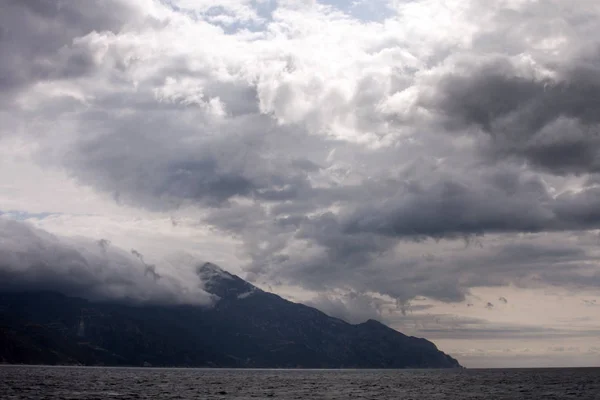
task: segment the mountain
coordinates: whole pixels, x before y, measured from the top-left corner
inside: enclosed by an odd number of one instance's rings
[[[142,305],[92,302],[52,292],[0,292],[0,363],[160,366],[311,368],[460,368],[459,362],[437,349],[435,345],[427,340],[404,335],[374,320],[355,325],[330,317],[314,308],[288,301],[274,294],[266,292],[208,262],[198,269],[198,274],[206,281],[206,290],[221,298],[213,307]]]

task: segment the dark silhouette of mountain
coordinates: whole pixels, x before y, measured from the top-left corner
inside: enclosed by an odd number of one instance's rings
[[[38,292],[0,293],[0,362],[39,364],[124,365],[145,366],[325,368],[460,368],[457,361],[439,350],[429,341],[404,335],[374,320],[355,325],[328,316],[313,308],[285,300],[274,294],[265,292],[238,277],[208,263],[198,268],[198,273],[206,282],[206,289],[221,298],[213,307],[140,305],[92,302],[52,292]]]

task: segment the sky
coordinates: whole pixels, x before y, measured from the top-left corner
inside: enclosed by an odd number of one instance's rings
[[[599,366],[600,357],[600,3],[595,0],[354,0],[105,0],[101,1],[7,0],[0,8],[0,287],[54,289],[88,298],[205,305],[214,301],[193,271],[196,264],[209,261],[289,300],[303,302],[354,324],[375,318],[407,334],[428,338],[468,367]]]

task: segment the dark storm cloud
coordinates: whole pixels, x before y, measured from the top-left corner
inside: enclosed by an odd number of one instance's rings
[[[182,108],[178,111],[187,118],[170,119],[171,110],[142,110],[127,118],[115,119],[113,115],[105,115],[98,133],[83,137],[76,143],[76,147],[60,157],[71,169],[73,176],[85,183],[113,193],[120,202],[156,209],[176,208],[183,203],[199,203],[211,206],[218,206],[236,196],[255,198],[267,202],[292,200],[300,196],[301,192],[312,190],[306,176],[316,168],[312,162],[303,158],[287,160],[283,157],[274,159],[266,154],[269,137],[265,132],[272,129],[272,122],[261,116],[243,116],[223,124],[210,122],[202,112]],[[91,120],[89,126],[99,125],[98,121]]]
[[[518,287],[537,287],[541,285],[554,285],[573,289],[577,287],[594,289],[598,287],[598,281],[594,277],[595,264],[600,258],[595,252],[575,243],[564,241],[544,242],[543,237],[548,234],[544,234],[540,237],[518,240],[513,239],[510,243],[502,243],[482,249],[480,254],[476,257],[458,254],[450,259],[436,261],[440,264],[435,268],[450,276],[460,276],[461,286],[466,291],[471,287],[481,287],[502,286],[513,284]],[[587,276],[590,279],[584,282],[583,276]]]
[[[566,191],[554,197],[547,186],[538,176],[511,169],[496,169],[480,168],[480,172],[474,172],[462,177],[443,177],[432,182],[419,182],[399,183],[398,195],[359,207],[342,218],[343,231],[349,233],[370,232],[388,236],[411,238],[429,237],[434,238],[451,238],[488,233],[503,233],[584,230],[596,228],[600,223],[600,190],[595,187],[587,187],[578,192]]]
[[[253,264],[255,271],[283,279],[316,291],[327,291],[338,287],[355,289],[358,293],[371,292],[389,296],[400,301],[405,302],[420,295],[444,301],[455,302],[464,300],[468,288],[459,283],[459,275],[449,269],[441,269],[440,261],[428,262],[419,257],[396,254],[393,250],[394,244],[391,240],[367,234],[356,235],[336,234],[332,232],[324,243],[317,240],[305,253],[277,260],[272,254],[263,258],[259,265]]]
[[[497,3],[466,2],[470,21],[488,20],[458,46],[445,33],[397,31],[403,24],[358,24],[346,19],[335,20],[335,29],[318,38],[311,25],[318,13],[307,17],[300,10],[282,11],[267,31],[235,35],[153,3],[155,20],[141,8],[116,0],[109,2],[5,1],[0,14],[0,85],[7,94],[28,90],[35,82],[67,81],[80,97],[44,93],[27,107],[20,107],[10,118],[20,122],[1,131],[28,131],[36,149],[36,162],[65,169],[79,183],[112,195],[119,204],[161,211],[193,207],[203,215],[197,224],[242,242],[246,270],[253,279],[262,276],[325,292],[341,288],[358,294],[353,299],[321,298],[321,304],[351,319],[352,309],[362,316],[378,311],[364,293],[381,293],[405,303],[419,294],[447,302],[462,301],[474,285],[530,284],[533,276],[546,283],[568,286],[586,280],[587,287],[600,285],[584,262],[597,259],[586,244],[547,245],[542,234],[556,232],[571,240],[571,232],[600,228],[600,190],[596,185],[600,151],[598,102],[600,90],[595,2],[583,2],[576,8],[559,1],[521,2],[511,10]],[[167,279],[162,269],[125,254],[149,285],[163,285]],[[561,33],[569,46],[556,57],[544,49],[546,35],[556,42],[548,18],[566,28]],[[320,43],[334,53],[339,33],[358,36],[345,39],[351,55],[328,60],[313,44]],[[464,248],[435,252],[441,239],[466,243]],[[518,246],[510,241],[523,232],[535,237],[536,244]],[[479,250],[475,239],[484,235],[497,241]],[[95,251],[110,254],[114,247],[95,243]],[[571,182],[572,174],[583,175],[587,183]],[[98,48],[111,56],[97,63]],[[132,279],[116,275],[126,288]],[[79,260],[84,272],[90,262]]]
[[[597,111],[600,101],[600,51],[600,44],[592,60],[574,60],[572,65],[560,66],[566,70],[560,71],[557,78],[538,78],[524,75],[506,60],[491,61],[464,74],[448,73],[437,82],[435,98],[424,103],[444,116],[444,124],[452,130],[475,126],[490,136],[484,146],[485,154],[495,160],[510,157],[525,160],[536,168],[555,174],[577,174],[598,172],[600,168],[600,116]]]
[[[471,288],[513,285],[520,287],[536,287],[551,285],[573,289],[578,288],[596,289],[600,284],[595,266],[600,257],[591,249],[564,233],[531,235],[511,239],[496,235],[484,240],[482,246],[469,245],[439,252],[435,249],[442,244],[426,239],[414,245],[425,246],[437,254],[425,256],[402,250],[404,246],[397,247],[395,241],[388,238],[362,233],[358,234],[337,233],[333,230],[327,233],[327,241],[318,239],[301,254],[276,260],[271,251],[268,255],[257,254],[258,264],[252,267],[254,271],[289,281],[318,292],[325,292],[337,288],[352,288],[362,294],[371,292],[386,295],[405,303],[418,296],[422,296],[446,302],[457,302],[464,301]],[[344,318],[348,318],[338,298],[318,299],[323,308]],[[363,315],[364,311],[358,306],[356,315]],[[351,311],[350,302],[346,301],[346,309]],[[348,251],[353,245],[357,248],[356,252]]]

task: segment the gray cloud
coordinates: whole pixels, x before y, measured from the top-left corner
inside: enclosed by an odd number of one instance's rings
[[[407,302],[419,295],[446,302],[459,302],[465,300],[472,287],[490,287],[512,285],[524,288],[544,287],[549,285],[575,290],[587,289],[596,291],[599,284],[596,263],[599,256],[594,250],[574,241],[572,237],[561,234],[545,234],[529,235],[508,241],[504,236],[494,235],[483,241],[483,246],[459,246],[453,245],[451,249],[435,250],[438,246],[431,240],[423,242],[390,247],[380,251],[364,248],[359,257],[352,256],[346,257],[338,256],[335,250],[345,251],[344,247],[310,248],[302,255],[280,259],[271,255],[258,269],[268,276],[280,278],[319,292],[326,292],[335,288],[352,288],[362,293],[371,292],[389,296],[401,302]],[[412,246],[434,249],[434,253],[425,257],[406,250]],[[347,318],[346,313],[335,310],[338,317]],[[330,311],[335,308],[324,300],[326,310]],[[342,299],[348,309],[350,303]]]
[[[309,301],[305,302],[307,305],[315,307],[329,315],[343,320],[350,323],[362,323],[370,319],[383,320],[382,310],[382,306],[385,305],[385,301],[368,295],[352,292],[348,292],[340,297],[322,294]]]
[[[130,254],[113,246],[108,246],[106,241],[97,242],[83,238],[68,238],[56,236],[35,228],[24,222],[0,218],[0,288],[4,290],[52,290],[75,296],[96,300],[172,303],[211,304],[214,299],[203,289],[203,283],[198,279],[186,281],[185,271],[178,273],[167,264],[163,266],[166,275],[157,280],[156,266],[146,264],[140,255]],[[190,276],[195,277],[194,267],[188,264]]]
[[[563,339],[587,337],[595,337],[599,332],[598,330],[576,331],[572,331],[564,329],[551,329],[533,325],[528,326],[507,324],[491,324],[487,323],[486,326],[479,327],[467,326],[460,328],[437,328],[423,329],[421,332],[429,337],[440,339],[464,339],[466,338],[474,340],[496,340],[500,338],[525,340],[526,339],[551,339],[556,338]]]
[[[4,96],[12,94],[16,90],[38,82],[65,79],[73,79],[89,73],[97,67],[92,53],[75,40],[93,32],[118,32],[122,26],[136,16],[132,7],[123,1],[111,0],[105,2],[100,6],[89,3],[49,0],[9,0],[3,3],[0,15],[0,86]]]
[[[161,278],[161,275],[156,272],[156,266],[152,264],[147,264],[144,260],[144,259],[143,255],[136,250],[132,248],[131,252],[135,257],[139,258],[140,262],[143,264],[144,268],[144,275],[149,275],[156,281]]]
[[[489,135],[489,139],[484,146],[485,152],[494,159],[503,159],[507,157],[516,157],[528,161],[532,166],[555,174],[584,173],[596,173],[600,167],[600,161],[597,156],[600,146],[600,119],[595,111],[600,101],[600,69],[592,70],[587,66],[598,64],[590,60],[573,60],[573,64],[562,67],[568,69],[554,79],[525,76],[505,59],[475,68],[464,75],[450,73],[442,77],[435,88],[438,92],[431,106],[444,116],[445,124],[451,129],[463,130],[470,125],[476,126]],[[597,48],[594,53],[600,54]]]
[[[214,119],[209,112],[186,107],[142,109],[125,118],[114,116],[121,104],[107,104],[108,109],[100,115],[82,114],[81,129],[90,129],[89,134],[76,139],[73,147],[54,154],[54,160],[60,159],[81,182],[112,193],[119,202],[154,209],[171,209],[187,204],[201,204],[213,207],[225,205],[232,197],[245,197],[267,202],[283,202],[295,199],[310,191],[309,174],[318,172],[318,166],[304,155],[302,141],[310,145],[310,140],[300,138],[295,144],[274,136],[284,134],[290,139],[300,136],[292,130],[268,133],[276,127],[269,118],[259,115],[245,115],[222,121]],[[274,144],[280,147],[272,154]],[[180,117],[171,119],[173,112]]]
[[[595,3],[582,1],[581,7],[568,7],[557,1],[524,3],[512,9],[469,1],[466,13],[471,21],[488,21],[464,33],[465,41],[446,31],[440,38],[412,27],[386,7],[389,24],[363,24],[322,11],[304,20],[300,10],[281,8],[274,20],[245,7],[218,10],[217,16],[239,19],[236,24],[212,23],[203,9],[200,20],[154,1],[151,13],[134,1],[115,1],[106,6],[99,3],[9,2],[1,10],[0,85],[6,89],[3,112],[10,117],[2,136],[23,132],[35,146],[34,161],[46,166],[65,169],[77,182],[112,196],[119,204],[157,211],[195,208],[199,226],[209,226],[214,234],[240,241],[249,278],[279,280],[325,293],[314,304],[350,320],[378,313],[378,307],[364,293],[380,293],[405,303],[419,294],[447,302],[462,301],[473,285],[496,286],[508,284],[598,287],[597,255],[589,243],[577,242],[573,235],[600,227],[600,192],[597,185],[599,143],[597,106],[600,90]],[[145,285],[165,285],[168,277],[161,268],[128,253],[119,255],[140,272]],[[554,46],[547,17],[560,24],[565,44]],[[61,84],[59,91],[32,89],[36,82]],[[117,250],[105,243],[93,247],[103,256]],[[357,293],[356,298],[330,296],[337,289]],[[341,36],[352,46],[339,54]],[[251,32],[236,27],[251,25],[265,29]],[[198,46],[196,37],[203,37],[211,46]],[[21,93],[27,101],[15,101],[13,93]]]
[[[589,230],[597,227],[599,222],[598,196],[600,192],[595,186],[584,188],[578,192],[566,191],[557,196],[552,195],[546,183],[538,176],[509,169],[484,169],[480,172],[460,177],[443,177],[430,182],[419,182],[399,183],[398,195],[356,209],[343,220],[344,231],[349,233],[362,232],[371,232],[389,236],[406,237],[428,237],[439,238],[490,233],[498,233]]]

